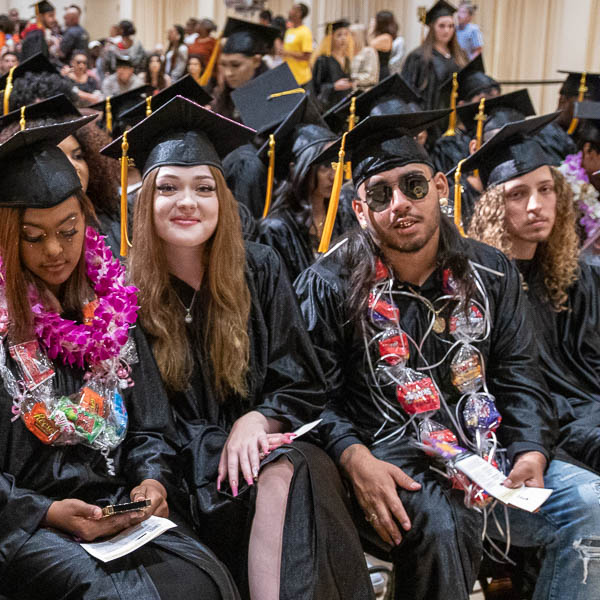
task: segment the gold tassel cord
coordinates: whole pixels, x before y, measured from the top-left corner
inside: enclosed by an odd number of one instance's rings
[[[19,124],[21,132],[22,131],[26,129],[26,123],[25,114],[26,106],[22,106],[20,112],[20,119]]]
[[[325,49],[326,56],[331,56],[333,43],[333,28],[332,24],[327,25],[326,38],[326,51]]]
[[[121,257],[126,257],[128,252],[128,247],[132,247],[128,237],[128,229],[127,225],[128,215],[127,211],[128,207],[127,198],[128,176],[129,161],[128,154],[129,145],[127,139],[127,131],[123,135],[123,140],[121,146],[122,152],[122,156],[120,160],[121,165],[121,188],[120,211],[120,232],[121,236],[120,253]]]
[[[274,134],[269,134],[269,148],[268,153],[269,161],[265,202],[262,218],[265,218],[269,211],[271,202],[274,176],[275,160],[275,139]]]
[[[111,96],[107,96],[105,102],[105,113],[106,129],[109,134],[112,134],[113,126],[112,119]]]
[[[152,102],[152,96],[148,96],[146,99],[146,116],[150,116],[152,113],[151,100]]]
[[[3,97],[3,114],[6,115],[9,111],[9,101],[10,97],[13,87],[13,76],[16,66],[13,66],[9,71]]]
[[[485,110],[485,98],[482,98],[479,103],[478,112],[475,118],[477,122],[476,135],[476,150],[479,150],[482,144],[483,132],[483,128],[485,121],[487,117],[484,112]],[[475,170],[474,174],[478,177],[479,175],[478,170]]]
[[[355,126],[356,122],[356,97],[353,97],[351,100],[349,112],[348,123],[348,132],[352,131]],[[346,180],[350,180],[352,176],[352,166],[350,161],[345,163],[344,176]]]
[[[466,237],[462,224],[462,211],[461,207],[462,195],[462,189],[460,181],[461,175],[462,165],[466,159],[462,159],[458,164],[454,176],[455,187],[454,190],[454,223],[462,237]]]
[[[333,184],[325,222],[318,250],[319,253],[324,253],[328,251],[332,235],[339,202],[339,198],[342,186],[344,166],[345,147],[346,137],[348,132],[343,134],[337,162],[335,176]]]
[[[419,6],[417,9],[417,13],[418,19],[421,24],[421,44],[423,44],[425,37],[425,32],[427,8],[423,6]]]
[[[296,88],[288,90],[287,90],[280,92],[274,93],[269,95],[267,99],[268,100],[288,95],[297,94],[305,94],[306,90],[303,88]]]
[[[456,108],[458,93],[458,81],[457,77],[458,73],[454,71],[452,78],[452,88],[450,102],[450,107],[452,111],[449,118],[449,125],[447,131],[443,135],[444,137],[455,136],[456,120],[457,119]]]
[[[200,78],[200,85],[205,86],[210,82],[217,60],[219,53],[220,55],[222,32],[218,37],[212,52],[210,56],[206,67]]]
[[[581,76],[579,89],[578,90],[578,102],[582,102],[585,97],[585,93],[589,90],[586,86],[586,77],[587,75],[585,71],[583,71]],[[574,133],[578,125],[579,119],[573,118],[566,133],[570,135]]]

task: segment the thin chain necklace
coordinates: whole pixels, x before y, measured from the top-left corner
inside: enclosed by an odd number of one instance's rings
[[[177,293],[175,294],[181,305],[185,311],[185,315],[184,320],[186,324],[190,324],[194,321],[191,313],[198,290],[194,290],[194,293],[189,307],[186,307],[185,305]]]

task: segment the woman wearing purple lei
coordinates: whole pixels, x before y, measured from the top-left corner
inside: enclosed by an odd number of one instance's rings
[[[129,338],[129,330],[135,324],[138,308],[135,288],[125,284],[125,272],[94,228],[94,208],[82,189],[79,176],[58,144],[91,120],[91,116],[60,124],[24,129],[0,145],[0,172],[4,187],[0,202],[0,406],[3,422],[0,432],[1,471],[0,476],[0,589],[3,597],[14,599],[96,598],[119,599],[135,597],[153,600],[175,598],[238,598],[229,573],[208,550],[195,540],[184,520],[168,508],[169,495],[180,477],[170,467],[172,451],[162,439],[166,426],[149,406],[155,368],[136,359],[148,351],[140,334],[135,345]],[[168,517],[178,525],[124,557],[105,563],[93,558],[80,544],[109,536],[156,517]],[[103,517],[103,506],[141,500],[151,500],[143,510]]]

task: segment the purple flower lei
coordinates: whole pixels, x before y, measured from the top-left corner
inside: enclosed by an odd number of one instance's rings
[[[129,328],[136,320],[138,307],[137,302],[137,288],[125,285],[125,269],[107,247],[102,236],[90,226],[86,230],[85,249],[86,271],[95,291],[97,304],[91,322],[82,324],[63,318],[56,312],[47,310],[36,291],[32,289],[30,293],[35,331],[49,358],[54,359],[60,356],[65,364],[82,368],[86,365],[95,366],[103,361],[119,356],[122,347],[127,341]]]

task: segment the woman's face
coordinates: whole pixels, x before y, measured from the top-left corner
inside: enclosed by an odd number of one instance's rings
[[[64,139],[58,146],[65,154],[75,169],[79,177],[82,187],[84,194],[87,190],[89,182],[89,169],[86,161],[84,157],[83,152],[79,143],[75,137],[71,135]]]
[[[188,248],[201,246],[212,237],[218,224],[219,203],[216,190],[216,183],[207,165],[200,165],[191,167],[173,166],[160,166],[155,182],[154,207],[153,215],[156,234],[168,245]]]
[[[20,252],[22,263],[27,269],[42,280],[53,293],[57,294],[61,285],[66,282],[75,269],[81,257],[85,236],[85,217],[77,197],[73,196],[54,207],[46,209],[26,209],[23,214],[21,229]]]
[[[433,25],[434,37],[438,43],[447,44],[449,43],[454,33],[454,22],[452,16],[443,16],[445,17],[440,17],[435,21]]]
[[[88,61],[86,56],[82,54],[75,54],[71,61],[71,65],[74,71],[78,75],[82,75],[86,73],[88,65]]]
[[[159,57],[157,56],[151,56],[149,60],[149,71],[152,73],[157,73],[160,71],[161,65],[161,61]]]
[[[235,89],[242,86],[248,82],[253,78],[254,74],[260,63],[261,59],[260,55],[255,55],[250,57],[239,53],[234,54],[222,54],[219,60],[219,64],[227,84],[230,88]]]
[[[179,39],[179,35],[176,29],[174,28],[170,28],[167,34],[169,42],[175,42]]]
[[[333,32],[332,37],[332,49],[335,51],[344,51],[347,49],[349,40],[349,29],[342,27]]]
[[[188,73],[197,78],[201,75],[202,67],[200,60],[197,58],[190,58],[188,64]]]
[[[324,165],[318,165],[316,173],[316,184],[314,194],[322,198],[329,198],[331,194],[335,173],[334,169],[330,166]]]

